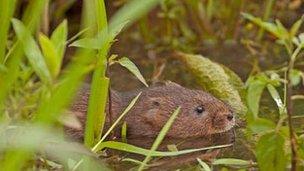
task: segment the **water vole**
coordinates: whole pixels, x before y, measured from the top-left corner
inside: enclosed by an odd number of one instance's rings
[[[173,82],[169,82],[164,85],[158,86],[154,86],[147,88],[141,90],[123,93],[111,91],[111,108],[113,120],[117,118],[133,98],[141,91],[142,93],[137,102],[125,117],[124,120],[127,124],[128,128],[127,130],[128,138],[145,137],[156,137],[161,129],[175,109],[180,106],[181,110],[166,136],[174,138],[179,138],[200,137],[230,130],[234,126],[235,122],[233,113],[230,107],[223,102],[203,91],[199,90],[193,90],[185,88]],[[80,119],[84,128],[89,92],[88,87],[82,89],[79,93],[78,97],[73,104],[71,108],[72,112],[76,114]],[[68,129],[68,134],[77,139],[83,136],[82,130],[78,130]],[[106,119],[106,127],[110,126],[109,125],[110,120],[108,116]],[[108,105],[107,107],[107,114],[109,112]]]

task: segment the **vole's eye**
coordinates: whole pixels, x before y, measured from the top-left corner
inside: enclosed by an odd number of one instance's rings
[[[198,114],[202,114],[205,110],[203,106],[199,106],[198,107],[197,106],[195,110]]]

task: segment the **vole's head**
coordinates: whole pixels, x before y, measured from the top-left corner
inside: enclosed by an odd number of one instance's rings
[[[146,122],[149,123],[156,132],[160,130],[177,107],[180,106],[181,110],[167,134],[170,137],[197,137],[229,131],[235,124],[235,117],[230,107],[223,102],[203,91],[197,90],[191,90],[171,82],[163,86],[150,88],[150,89],[142,94],[142,99],[145,107],[141,109],[143,113]]]

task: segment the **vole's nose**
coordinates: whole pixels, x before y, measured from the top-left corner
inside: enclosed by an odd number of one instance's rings
[[[232,115],[231,113],[227,115],[227,119],[230,121],[232,121],[234,117],[233,114]]]

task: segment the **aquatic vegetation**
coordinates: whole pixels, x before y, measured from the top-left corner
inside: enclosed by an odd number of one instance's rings
[[[221,149],[228,149],[219,159],[214,156],[207,158],[195,157],[185,169],[216,170],[224,169],[283,170],[303,170],[304,166],[303,102],[304,70],[303,54],[304,42],[302,7],[304,3],[300,0],[288,1],[280,1],[268,0],[261,2],[238,0],[127,0],[85,0],[81,1],[71,0],[0,0],[0,162],[1,170],[111,170],[118,165],[130,164],[128,168],[138,170],[148,169],[162,163],[163,159]],[[199,148],[180,148],[180,143],[171,144],[160,150],[168,131],[178,116],[181,109],[177,108],[152,142],[150,149],[128,144],[128,125],[121,123],[122,119],[139,99],[140,93],[126,107],[118,119],[107,128],[105,124],[107,104],[110,100],[109,89],[118,85],[126,90],[135,85],[147,87],[160,80],[172,80],[187,86],[200,87],[229,104],[242,120],[246,120],[246,124],[237,125],[237,138],[234,147],[229,149],[233,144],[210,145]],[[79,126],[78,119],[67,111],[84,80],[91,83],[91,87],[85,131],[84,143],[74,142],[63,136],[65,124]],[[112,136],[113,131],[119,124],[123,124],[121,132],[122,143]],[[140,158],[111,155],[110,149],[124,153],[137,154]],[[169,57],[178,55],[179,61]],[[185,66],[190,72],[185,72],[181,66]],[[175,160],[176,165],[184,162]],[[158,75],[150,80],[151,75]]]
[[[216,97],[222,100],[230,105],[236,113],[240,116],[244,116],[248,110],[242,101],[240,94],[245,91],[245,86],[239,77],[232,71],[229,68],[221,66],[220,64],[213,62],[209,59],[200,55],[186,54],[181,53],[177,55],[189,69],[197,79],[198,84],[202,86],[203,89],[212,94]]]
[[[252,115],[248,115],[248,119],[251,129],[258,130],[257,134],[261,136],[258,140],[256,147],[256,155],[259,167],[262,170],[285,170],[289,162],[291,163],[291,170],[297,170],[297,168],[302,167],[299,161],[299,154],[303,153],[303,149],[298,144],[299,140],[292,121],[292,118],[294,114],[294,110],[293,99],[292,100],[294,86],[300,83],[299,81],[291,81],[296,79],[294,73],[295,62],[304,46],[303,38],[303,33],[298,34],[298,31],[303,21],[303,17],[293,24],[290,30],[286,29],[278,19],[275,23],[266,22],[249,14],[243,14],[244,17],[263,28],[267,31],[272,34],[278,39],[278,43],[284,46],[289,56],[289,60],[287,65],[281,68],[280,69],[284,72],[283,79],[276,71],[268,72],[270,79],[267,75],[267,71],[249,77],[248,86],[248,94],[247,101]],[[267,88],[271,96],[276,103],[278,110],[278,121],[274,122],[266,119],[262,119],[258,116],[259,100],[261,98],[261,94],[264,88]],[[284,96],[281,97],[276,87],[278,87],[283,84],[284,85],[283,92]],[[284,150],[285,143],[289,145],[288,151]]]

